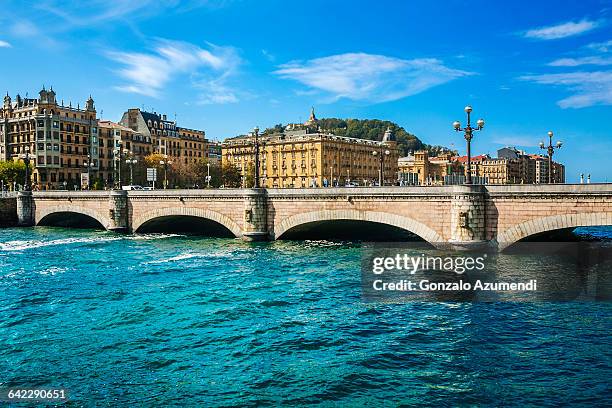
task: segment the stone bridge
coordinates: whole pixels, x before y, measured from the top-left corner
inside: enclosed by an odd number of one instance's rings
[[[235,236],[250,240],[269,240],[282,239],[294,231],[318,225],[340,221],[368,225],[385,225],[410,232],[437,246],[450,246],[460,248],[477,244],[490,244],[501,250],[521,239],[541,233],[583,226],[612,225],[612,184],[547,185],[528,185],[354,188],[288,189],[236,189],[72,192],[63,191],[22,193],[17,197],[18,223],[23,226],[44,224],[53,219],[66,219],[73,216],[99,224],[108,230],[140,232],[157,222],[166,221],[171,228],[173,223],[188,220],[208,220],[209,225],[222,226],[225,231]]]

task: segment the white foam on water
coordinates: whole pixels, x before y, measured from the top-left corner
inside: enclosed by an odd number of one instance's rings
[[[52,246],[68,245],[78,243],[108,242],[123,239],[122,237],[89,237],[85,238],[69,238],[46,241],[28,240],[24,241],[20,240],[0,242],[0,251],[10,252],[11,251],[21,251],[43,247]]]
[[[171,238],[184,236],[185,235],[177,234],[168,234],[161,233],[157,234],[139,234],[125,237],[127,238],[125,239],[134,240],[155,240]]]
[[[204,257],[205,255],[206,254],[194,253],[184,253],[173,257],[164,259],[148,261],[143,264],[158,264],[172,262],[180,261],[188,259],[195,258]]]
[[[44,270],[36,272],[41,275],[49,275],[54,276],[58,274],[66,272],[68,270],[65,268],[55,267],[51,267]]]
[[[158,264],[181,261],[189,259],[198,258],[225,258],[229,257],[236,258],[236,253],[227,252],[223,251],[224,252],[212,252],[214,253],[206,252],[185,252],[172,257],[144,262],[143,264]]]

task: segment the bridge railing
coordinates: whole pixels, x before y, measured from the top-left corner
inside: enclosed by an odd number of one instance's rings
[[[395,186],[373,187],[283,188],[259,189],[270,196],[304,196],[349,195],[374,195],[378,196],[391,195],[447,195],[458,189],[465,187],[461,185],[444,185],[442,186]],[[473,186],[491,195],[515,193],[528,195],[535,194],[610,194],[612,190],[612,183],[589,184],[523,184],[501,185],[487,185]],[[219,196],[228,197],[232,196],[237,197],[255,193],[259,190],[247,188],[218,188],[216,189],[163,189],[139,191],[125,191],[129,197],[185,197],[208,196],[212,197]],[[61,198],[65,197],[82,198],[109,197],[111,191],[75,191],[55,190],[53,191],[37,191],[33,193],[34,197],[47,198]],[[4,192],[5,196],[13,197],[18,193],[12,192]]]
[[[17,196],[17,192],[11,191],[0,191],[0,198],[14,198]]]

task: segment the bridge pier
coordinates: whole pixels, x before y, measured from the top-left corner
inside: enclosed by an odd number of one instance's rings
[[[249,241],[261,241],[270,239],[267,226],[267,214],[268,206],[266,189],[261,188],[257,189],[253,188],[254,189],[249,189],[244,192],[244,213],[242,233],[242,239]]]
[[[35,212],[33,196],[31,191],[20,191],[17,195],[17,212],[18,226],[28,227],[30,226],[34,226],[35,222]]]
[[[127,232],[129,229],[129,224],[128,220],[129,216],[128,211],[128,196],[127,191],[121,190],[112,190],[109,196],[109,224],[106,229],[118,232]]]
[[[449,243],[452,248],[458,250],[468,250],[480,248],[489,244],[486,238],[486,204],[485,197],[486,191],[484,186],[480,185],[457,185],[453,186],[450,216],[451,217],[450,224],[451,229]]]

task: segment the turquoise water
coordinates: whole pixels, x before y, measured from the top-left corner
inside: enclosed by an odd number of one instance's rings
[[[164,235],[122,236],[107,232],[38,228],[0,230],[0,386],[65,387],[76,406],[250,406],[260,405],[391,406],[418,404],[441,406],[603,405],[609,402],[612,355],[610,341],[612,306],[608,303],[430,303],[380,304],[362,303],[360,289],[360,246],[323,242],[281,242],[250,244],[236,240]]]

